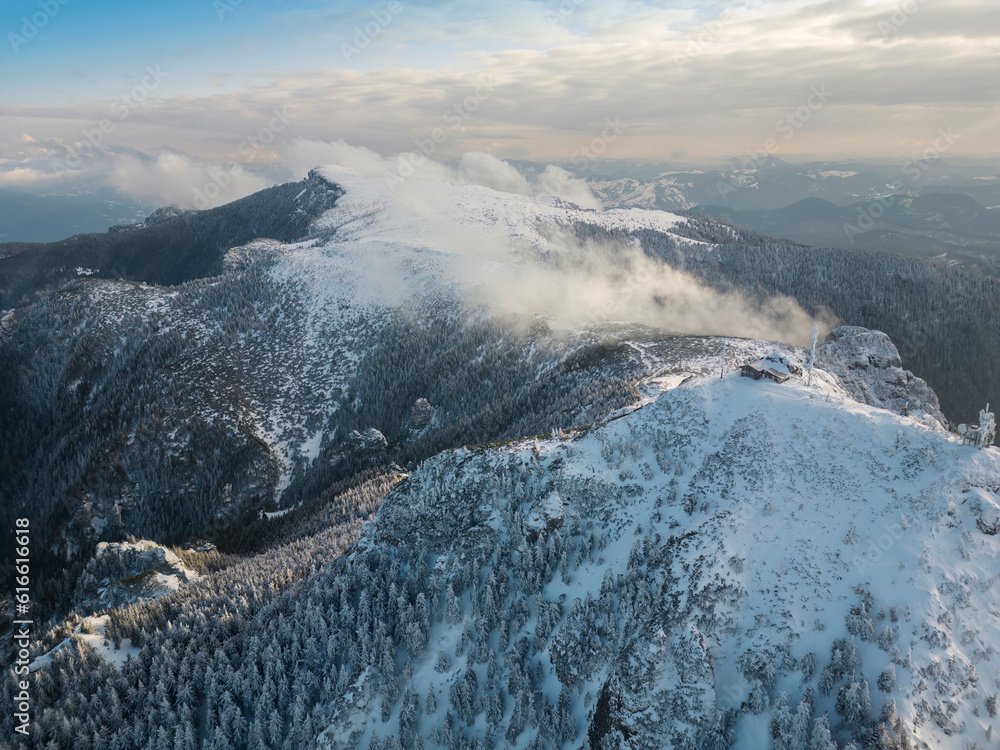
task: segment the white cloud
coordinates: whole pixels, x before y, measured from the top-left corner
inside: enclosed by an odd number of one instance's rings
[[[302,179],[314,166],[333,165],[349,168],[362,176],[405,175],[409,178],[420,180],[447,180],[455,178],[452,171],[447,167],[416,153],[403,153],[390,157],[384,157],[372,150],[362,146],[353,146],[340,139],[330,142],[302,139],[296,139],[282,149],[282,159],[297,179]]]
[[[558,249],[541,264],[508,246],[504,273],[494,273],[476,287],[471,300],[501,312],[538,315],[569,325],[621,322],[637,323],[676,333],[700,335],[725,335],[783,341],[805,346],[814,322],[826,333],[837,324],[834,315],[814,319],[793,298],[778,296],[752,303],[736,290],[722,291],[710,288],[693,275],[645,255],[639,247],[612,246],[594,241],[580,242],[576,237],[556,231],[548,236]],[[466,243],[467,252],[477,253],[484,247],[490,260],[497,260],[497,244],[484,237],[482,242]]]
[[[463,102],[487,77],[496,82],[495,91],[453,129],[434,159],[458,159],[462,153],[515,144],[535,157],[566,157],[598,135],[606,117],[619,117],[629,127],[606,156],[666,158],[681,144],[695,157],[743,153],[773,133],[774,123],[787,110],[800,106],[812,85],[827,85],[836,98],[794,138],[793,153],[853,152],[861,156],[908,156],[907,141],[925,139],[939,127],[953,126],[963,133],[963,152],[995,152],[995,128],[1000,107],[994,62],[1000,45],[994,0],[957,0],[951,3],[900,3],[896,0],[766,0],[676,8],[637,0],[547,4],[515,0],[514,10],[497,2],[408,5],[358,59],[358,70],[336,60],[326,69],[277,69],[249,72],[221,83],[220,69],[203,72],[227,88],[208,95],[149,99],[112,138],[147,152],[165,144],[224,163],[238,142],[268,123],[273,107],[287,105],[291,116],[286,138],[329,141],[332,133],[381,153],[405,153],[446,123],[443,113]],[[55,107],[0,106],[7,132],[71,139],[109,114],[108,102]],[[318,8],[284,16],[301,34],[286,34],[289,39],[343,39],[344,9]],[[348,14],[347,32],[358,21]]]
[[[66,168],[65,155],[72,146],[50,140],[43,144],[27,136],[22,140],[31,152],[25,159],[0,161],[0,188],[21,189],[84,186],[111,188],[137,202],[155,205],[175,205],[200,209],[210,208],[233,201],[272,185],[276,182],[235,163],[223,164],[197,159],[189,155],[162,151],[154,155],[117,148],[93,149],[88,157],[74,160],[75,169]],[[583,181],[556,167],[549,167],[539,179],[528,179],[507,162],[483,152],[469,152],[462,155],[455,168],[413,152],[384,156],[368,148],[350,145],[342,139],[330,142],[297,139],[283,146],[280,153],[284,172],[292,179],[302,179],[311,168],[326,165],[346,166],[362,176],[384,176],[388,179],[415,181],[445,181],[482,185],[496,190],[524,195],[553,195],[587,208],[599,208],[600,204]]]
[[[568,328],[604,323],[637,323],[676,333],[707,335],[722,334],[806,344],[815,321],[825,331],[831,330],[834,319],[814,319],[794,299],[778,296],[762,301],[751,301],[735,289],[713,289],[693,275],[645,254],[637,243],[586,240],[546,212],[536,214],[532,201],[525,199],[498,200],[485,192],[440,185],[431,187],[410,180],[392,190],[380,181],[371,184],[353,177],[344,180],[350,204],[352,189],[362,199],[348,210],[348,215],[365,215],[364,229],[350,237],[360,251],[366,244],[400,241],[434,249],[449,289],[463,297],[471,306],[530,321],[537,315]],[[370,284],[383,304],[405,305],[414,287],[406,283],[406,264],[395,261],[379,264],[376,259]]]
[[[496,158],[489,154],[480,152],[469,152],[462,155],[459,165],[458,173],[464,181],[485,186],[499,191],[525,195],[531,194],[532,190],[526,178],[507,162]]]
[[[329,143],[303,139],[297,139],[283,149],[282,158],[297,178],[302,178],[314,167],[327,164],[347,167],[364,176],[377,176],[390,167],[382,156],[367,148],[350,146],[341,139]]]
[[[368,148],[350,145],[341,138],[330,143],[298,139],[286,147],[282,154],[285,163],[297,178],[303,178],[309,170],[318,166],[332,165],[349,168],[361,176],[383,176],[390,181],[447,181],[463,184],[476,184],[500,191],[522,195],[551,195],[576,204],[583,208],[599,209],[601,205],[584,180],[575,177],[559,167],[549,166],[537,180],[529,180],[509,163],[485,152],[467,152],[461,155],[454,169],[419,153],[409,152],[386,157]]]
[[[555,165],[548,165],[542,174],[540,180],[541,191],[545,194],[551,195],[576,204],[582,208],[591,209],[602,209],[601,203],[592,192],[585,180],[576,177],[562,168]]]
[[[184,155],[166,153],[158,155],[155,160],[143,160],[130,155],[119,155],[109,173],[108,185],[139,201],[147,201],[162,205],[173,205],[203,209],[222,205],[268,187],[271,182],[236,165],[225,166],[196,160]]]
[[[58,181],[56,177],[52,172],[30,167],[19,166],[0,171],[0,188],[15,189],[39,188],[51,185]]]
[[[161,152],[153,156],[120,148],[94,148],[86,158],[80,157],[72,160],[73,168],[67,166],[66,154],[74,147],[50,139],[43,144],[26,135],[22,140],[30,149],[17,160],[0,160],[0,188],[43,191],[53,189],[65,190],[112,189],[137,203],[160,206],[175,205],[201,209],[214,207],[240,198],[272,185],[274,181],[251,172],[239,164],[222,165],[173,152]]]

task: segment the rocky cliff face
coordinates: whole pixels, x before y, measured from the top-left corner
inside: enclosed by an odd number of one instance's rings
[[[198,578],[198,574],[187,568],[175,553],[163,546],[148,540],[141,540],[134,542],[100,543],[94,556],[88,564],[78,584],[75,599],[76,608],[83,611],[115,607],[164,595]]]
[[[851,397],[863,403],[914,417],[929,426],[947,430],[948,423],[941,411],[937,396],[925,381],[904,369],[897,348],[885,333],[854,326],[841,326],[829,334],[828,341],[817,351],[818,365],[836,377]]]

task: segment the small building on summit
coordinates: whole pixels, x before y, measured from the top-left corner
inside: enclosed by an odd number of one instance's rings
[[[790,378],[789,374],[780,372],[772,368],[770,368],[765,371],[765,376],[771,379],[780,384],[785,382]]]
[[[792,374],[799,375],[803,374],[801,368],[789,362],[783,357],[776,353],[763,359],[742,365],[740,373],[742,377],[747,377],[756,380],[767,378],[777,383],[785,383]]]

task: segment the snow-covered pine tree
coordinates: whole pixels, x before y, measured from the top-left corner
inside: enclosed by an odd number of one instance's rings
[[[863,679],[859,681],[853,681],[842,687],[838,693],[836,704],[836,709],[848,724],[855,727],[859,727],[866,723],[871,713],[871,705],[868,681]]]
[[[896,673],[895,666],[890,662],[880,674],[877,681],[878,688],[883,692],[890,693],[895,689],[896,683]]]
[[[808,750],[837,750],[836,744],[833,740],[829,724],[828,716],[824,714],[816,719],[813,726],[813,730],[808,748]]]
[[[793,717],[788,705],[786,693],[781,692],[773,706],[770,727],[770,735],[772,739],[771,750],[791,750],[792,732],[792,725]]]

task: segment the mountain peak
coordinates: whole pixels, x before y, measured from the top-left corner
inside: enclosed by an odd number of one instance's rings
[[[767,747],[782,712],[799,712],[805,721],[780,731],[804,738],[826,714],[839,742],[861,739],[876,728],[897,739],[903,731],[936,747],[958,748],[987,732],[974,717],[992,690],[984,681],[1000,667],[1000,640],[977,626],[993,601],[977,582],[983,566],[999,553],[997,538],[980,529],[997,517],[1000,453],[963,447],[956,439],[906,416],[844,400],[833,385],[838,377],[820,372],[812,389],[795,377],[783,384],[737,376],[692,378],[651,391],[644,405],[584,433],[443,454],[426,463],[388,497],[353,558],[408,571],[394,585],[425,576],[429,590],[445,592],[418,650],[408,649],[404,691],[413,696],[435,696],[419,726],[438,727],[452,711],[451,732],[479,734],[475,703],[499,690],[507,707],[521,700],[519,683],[562,712],[555,725],[540,717],[522,722],[501,711],[489,721],[513,742],[523,732],[557,732],[568,745],[594,739],[631,747],[703,744],[719,733],[730,747]],[[372,671],[333,704],[334,722],[322,736],[330,748],[408,734]],[[891,369],[896,361],[879,333],[848,329],[837,331],[829,357],[866,352]],[[964,502],[970,485],[977,500]]]

